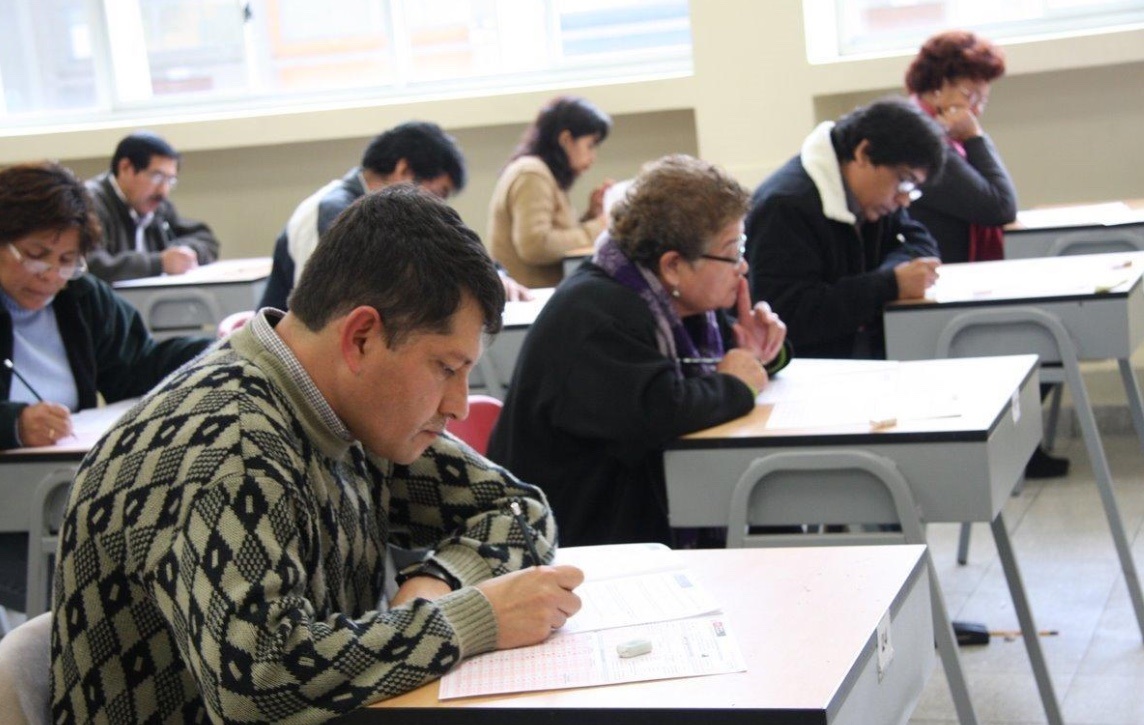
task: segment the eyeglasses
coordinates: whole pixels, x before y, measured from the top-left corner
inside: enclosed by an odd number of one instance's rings
[[[744,259],[746,251],[746,234],[741,234],[738,239],[737,256],[732,257],[703,253],[698,256],[702,258],[726,263],[738,266]]]
[[[899,177],[899,181],[897,187],[897,193],[900,195],[906,195],[911,202],[918,200],[923,194],[922,190],[918,188],[918,182],[911,178],[905,177]]]
[[[42,260],[29,258],[20,253],[14,244],[8,244],[7,247],[15,258],[24,268],[29,273],[38,276],[44,275],[54,269],[60,278],[65,281],[75,280],[82,276],[87,270],[86,260],[82,257],[78,257],[75,261],[61,264],[54,264]]]
[[[169,175],[161,171],[158,170],[147,173],[147,177],[153,185],[158,186],[165,184],[167,185],[169,189],[173,189],[177,186],[178,180],[176,175]]]
[[[974,89],[968,89],[962,86],[956,86],[957,90],[966,100],[970,108],[979,114],[983,112],[988,103],[989,99],[988,95],[983,94]]]

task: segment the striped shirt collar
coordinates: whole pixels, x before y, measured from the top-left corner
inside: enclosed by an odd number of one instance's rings
[[[285,313],[267,307],[254,316],[249,323],[252,333],[262,346],[280,360],[292,381],[296,384],[307,402],[323,423],[336,435],[343,440],[351,443],[355,440],[349,429],[333,410],[293,352],[274,331],[274,326],[281,320]]]

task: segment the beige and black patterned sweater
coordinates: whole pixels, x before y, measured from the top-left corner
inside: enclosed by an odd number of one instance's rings
[[[449,437],[442,437],[417,461],[406,467],[370,456],[359,444],[339,438],[303,394],[307,381],[298,381],[252,331],[269,325],[260,316],[215,350],[176,373],[125,416],[89,454],[77,478],[61,532],[54,598],[52,649],[52,709],[55,722],[317,722],[374,701],[405,692],[442,675],[461,659],[494,648],[497,630],[490,604],[472,585],[526,564],[525,536],[507,508],[512,497],[523,501],[543,559],[552,557],[555,529],[542,495]],[[447,596],[382,612],[386,542],[406,548],[431,547],[431,562],[463,585]]]

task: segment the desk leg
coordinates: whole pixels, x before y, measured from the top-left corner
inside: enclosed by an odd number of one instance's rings
[[[1004,523],[1003,514],[999,513],[991,524],[994,538],[1023,636],[1028,654],[1048,721],[1052,725],[1060,725],[1064,722],[1044,658],[1040,640],[1029,606],[1010,540]]]
[[[1140,388],[1129,359],[1119,359],[1118,363],[1135,429],[1143,449],[1144,447],[1144,401],[1141,396]]]
[[[925,556],[930,583],[934,634],[943,669],[949,686],[951,696],[961,725],[976,725],[978,721],[969,693],[960,658],[958,645],[929,549],[927,545]]]
[[[1078,373],[1076,379],[1069,382],[1076,412],[1110,529],[1141,634],[1144,639],[1144,600],[1137,571],[1113,487],[1112,477],[1086,388]],[[1140,393],[1127,360],[1120,360],[1121,370],[1138,434],[1144,439],[1144,420],[1140,411]]]

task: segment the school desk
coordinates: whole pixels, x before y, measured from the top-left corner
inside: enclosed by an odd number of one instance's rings
[[[1006,259],[1013,259],[1074,254],[1101,253],[1112,251],[1144,251],[1144,198],[1106,203],[1057,206],[1019,211],[1016,225],[1005,229],[1004,250]]]
[[[781,403],[761,403],[745,417],[672,441],[664,456],[670,522],[674,527],[724,526],[740,507],[733,501],[735,491],[751,468],[788,457],[827,461],[845,455],[872,456],[902,476],[911,499],[898,517],[905,532],[925,522],[989,522],[1022,630],[1033,633],[1036,629],[1003,517],[1003,508],[1041,434],[1036,357],[1030,355],[1008,357],[906,362],[796,359],[771,382],[783,394]],[[814,524],[853,523],[812,517],[830,508],[848,515],[873,505],[886,492],[849,468],[812,473],[793,469],[776,473],[774,494],[766,503],[767,524]],[[945,604],[932,569],[934,628],[954,702],[963,723],[976,722]],[[1059,708],[1038,639],[1030,634],[1024,639],[1049,722],[1061,723]],[[821,537],[787,535],[791,545],[828,543],[835,536],[844,541],[847,534],[828,534]],[[855,398],[877,396],[850,413],[840,414]]]
[[[387,723],[391,722],[548,725],[605,725],[639,722],[673,725],[677,723],[772,723],[780,725],[906,723],[933,668],[933,635],[928,588],[922,546],[871,547],[705,550],[677,551],[683,562],[720,605],[746,662],[746,672],[595,687],[439,700],[437,681],[341,718],[344,723]],[[890,655],[880,666],[877,649],[880,623],[888,634]]]
[[[256,309],[270,274],[271,257],[224,260],[200,266],[181,275],[164,275],[113,282],[114,290],[138,309],[150,331],[157,338],[185,335],[213,335],[219,322],[232,313]]]
[[[1144,638],[1144,599],[1128,536],[1121,517],[1110,469],[1078,362],[1116,359],[1135,428],[1144,447],[1144,401],[1129,358],[1144,340],[1144,252],[1134,252],[1008,260],[993,262],[942,265],[937,282],[922,300],[889,304],[883,312],[888,357],[911,360],[958,355],[984,355],[1034,353],[1040,355],[1042,381],[1067,382],[1140,632]]]

